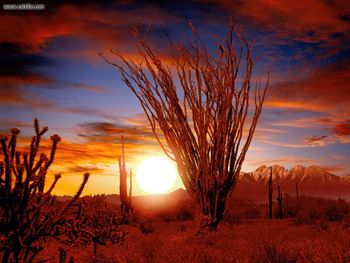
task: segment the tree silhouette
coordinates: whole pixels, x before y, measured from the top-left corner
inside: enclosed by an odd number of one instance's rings
[[[246,34],[237,30],[231,17],[229,33],[219,48],[217,53],[210,53],[200,38],[196,29],[190,24],[193,34],[193,39],[175,43],[171,41],[172,46],[179,56],[174,57],[175,67],[167,66],[160,56],[155,54],[146,40],[135,31],[135,35],[140,43],[139,50],[142,62],[138,62],[113,51],[121,61],[118,65],[101,56],[109,63],[118,69],[124,82],[131,90],[138,99],[150,123],[154,134],[165,153],[177,163],[178,170],[184,185],[190,195],[199,206],[201,214],[201,230],[215,230],[224,210],[227,197],[234,187],[253,136],[262,108],[268,84],[268,79],[264,87],[257,81],[253,89],[251,83],[254,64],[252,52],[252,45],[249,41]],[[256,95],[252,101],[250,96],[252,92]],[[254,107],[249,107],[250,103],[254,103]],[[244,126],[249,122],[249,127]],[[164,138],[159,134],[160,130]]]

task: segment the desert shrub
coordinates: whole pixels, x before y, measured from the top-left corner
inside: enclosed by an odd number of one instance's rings
[[[297,243],[299,244],[293,249],[298,251],[297,262],[349,262],[350,258],[349,257],[348,248],[340,243],[336,243],[323,240],[305,240]]]
[[[267,239],[263,238],[252,244],[249,256],[249,262],[264,262],[275,263],[318,262],[349,262],[349,253],[347,252],[348,248],[340,243],[331,242],[319,239],[309,240],[292,241],[271,239]]]
[[[4,161],[0,161],[0,231],[1,235],[0,250],[3,253],[2,258],[2,262],[32,262],[42,249],[46,240],[53,237],[57,238],[63,234],[64,225],[66,220],[66,215],[82,192],[89,178],[89,174],[85,172],[83,181],[73,198],[62,209],[58,209],[55,197],[51,194],[61,176],[57,174],[51,186],[45,188],[46,176],[51,165],[54,161],[57,146],[61,139],[57,134],[50,136],[52,142],[49,156],[44,153],[39,154],[42,138],[49,128],[40,128],[38,119],[34,119],[34,125],[35,134],[32,138],[29,149],[29,153],[22,153],[17,150],[17,136],[20,131],[15,128],[11,129],[11,136],[0,135],[1,153]]]
[[[154,232],[155,230],[154,225],[152,221],[145,221],[147,222],[142,222],[139,226],[140,231],[144,234],[149,234]]]
[[[180,201],[175,204],[176,205],[168,206],[164,206],[157,209],[154,209],[147,212],[149,213],[153,213],[154,215],[154,219],[160,220],[164,222],[185,221],[193,220],[195,216],[196,212],[196,209],[194,203],[189,200],[180,200]],[[146,212],[144,212],[138,213],[139,218],[141,216]]]
[[[321,220],[315,220],[310,226],[312,233],[318,234],[319,233],[328,229],[329,227],[329,223],[328,221],[324,219],[319,219]]]
[[[106,203],[101,200],[100,196],[96,196],[96,198],[92,197],[87,198],[88,202],[84,199],[81,201],[79,209],[78,216],[75,218],[70,217],[65,224],[65,239],[61,238],[60,242],[69,248],[93,245],[93,250],[92,254],[95,262],[101,262],[97,260],[101,258],[97,252],[97,246],[105,246],[108,244],[118,244],[124,241],[126,233],[118,228],[123,220],[123,216],[118,213],[113,209],[109,208]]]
[[[179,226],[179,231],[182,232],[186,232],[187,230],[187,229],[186,225],[183,225],[183,224]]]
[[[323,220],[322,221],[326,219],[324,214],[323,207],[316,202],[312,201],[308,202],[309,203],[304,204],[302,208],[298,212],[296,216],[296,220],[295,221],[296,225],[300,225],[305,224],[309,225],[313,224],[317,221]]]
[[[155,231],[154,222],[155,222],[157,218],[157,214],[153,211],[145,210],[140,210],[140,209],[134,211],[135,215],[135,222],[138,226],[138,228],[141,232],[142,233],[146,235],[147,234],[153,233]]]
[[[344,217],[342,221],[342,225],[343,229],[347,229],[350,228],[350,214],[348,214],[348,215]]]
[[[285,218],[292,218],[296,217],[301,208],[301,205],[304,203],[299,199],[301,198],[296,198],[291,196],[287,194],[285,194],[283,198],[283,214]]]
[[[179,201],[176,207],[176,219],[180,221],[184,221],[193,220],[195,216],[195,208],[193,204],[194,203],[189,200],[183,200]]]
[[[249,219],[256,219],[261,217],[261,210],[259,206],[248,199],[236,199],[235,202],[229,202],[227,207],[223,216],[223,221],[230,224],[240,224],[245,221]]]
[[[340,221],[348,215],[350,214],[350,207],[348,203],[343,199],[333,200],[321,198],[309,197],[303,196],[296,202],[299,202],[298,207],[299,205],[296,215],[296,221],[295,221],[297,225],[306,224],[310,225],[313,224],[317,224],[326,225],[325,221],[337,222]]]
[[[104,207],[106,204],[106,195],[102,194],[103,195],[90,195],[84,196],[84,201],[87,205],[87,206],[91,208],[100,207]]]
[[[164,222],[171,223],[169,222],[173,222],[177,220],[176,217],[176,215],[174,211],[164,210],[160,210],[162,211],[158,211],[156,216],[157,218],[158,219]]]
[[[239,213],[231,210],[228,211],[226,210],[223,217],[223,222],[225,222],[232,225],[237,225],[242,223],[243,221],[242,215]]]
[[[267,262],[272,263],[292,263],[297,262],[297,254],[294,250],[284,246],[275,240],[270,240],[264,239],[258,241],[256,245],[251,250],[250,258],[250,262],[255,263]]]
[[[324,204],[325,208],[325,215],[328,221],[340,221],[345,217],[350,214],[350,207],[348,203],[344,200],[339,198],[338,200],[325,200]]]

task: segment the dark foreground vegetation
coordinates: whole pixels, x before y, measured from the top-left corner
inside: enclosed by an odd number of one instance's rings
[[[202,233],[197,231],[196,211],[190,200],[182,200],[170,207],[148,209],[136,207],[131,215],[121,221],[119,215],[119,206],[110,204],[105,202],[105,196],[84,197],[84,210],[89,212],[84,216],[88,222],[80,222],[86,228],[77,226],[70,230],[76,234],[75,242],[65,242],[52,238],[48,238],[43,250],[38,256],[37,260],[51,262],[350,262],[350,204],[342,199],[334,200],[303,196],[297,197],[285,196],[284,208],[284,219],[280,220],[277,208],[273,219],[268,219],[266,205],[258,205],[246,199],[229,203],[221,225],[217,231]]]
[[[273,209],[274,213],[273,219],[268,219],[268,209],[266,204],[258,205],[248,199],[242,199],[234,198],[228,202],[223,221],[217,231],[204,233],[198,232],[198,223],[195,218],[197,212],[190,199],[181,200],[169,206],[135,206],[133,212],[127,217],[121,215],[119,205],[106,202],[106,195],[88,196],[77,199],[77,204],[66,217],[63,225],[65,232],[58,235],[47,236],[34,242],[34,247],[40,246],[42,250],[36,256],[34,262],[196,262],[350,262],[350,204],[343,199],[333,200],[306,196],[294,197],[285,195],[283,206],[283,219],[279,219],[278,202],[274,203]],[[57,212],[68,205],[71,200],[63,202],[56,201],[55,205]],[[1,235],[1,242],[5,241],[7,236]]]
[[[45,178],[55,156],[56,147],[60,140],[58,135],[51,136],[51,147],[48,147],[48,154],[40,153],[41,138],[48,128],[39,128],[39,122],[35,119],[34,124],[35,134],[29,147],[29,153],[17,151],[16,141],[19,130],[13,128],[9,137],[1,135],[0,138],[3,160],[0,164],[0,255],[2,262],[164,262],[350,262],[350,203],[342,199],[334,200],[305,196],[290,196],[279,193],[275,201],[271,198],[270,203],[257,204],[248,199],[239,199],[236,195],[228,199],[222,223],[216,231],[202,232],[200,217],[201,210],[195,208],[190,198],[178,199],[178,201],[149,206],[135,202],[131,208],[131,194],[126,199],[130,204],[126,209],[125,203],[117,204],[108,203],[105,195],[80,197],[89,175],[85,174],[81,184],[74,196],[65,201],[58,201],[51,193],[60,177],[59,173],[51,185],[45,186]]]
[[[134,211],[126,218],[121,216],[119,205],[106,203],[106,196],[97,196],[80,198],[80,215],[66,225],[66,233],[59,238],[47,237],[43,249],[36,258],[35,262],[350,262],[350,204],[342,199],[334,200],[304,196],[297,197],[285,196],[284,201],[284,218],[279,220],[278,205],[274,206],[274,218],[269,220],[266,205],[258,205],[247,199],[237,199],[233,202],[229,202],[221,224],[217,231],[203,233],[198,231],[198,225],[195,208],[190,200],[182,200],[167,207],[152,208],[142,207],[135,207]],[[65,207],[65,203],[57,202],[56,206]]]

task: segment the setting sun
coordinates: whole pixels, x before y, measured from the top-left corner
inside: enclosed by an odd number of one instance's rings
[[[161,157],[152,157],[146,159],[142,161],[137,170],[137,182],[142,189],[146,192],[150,194],[157,194],[166,193],[174,184],[176,180],[176,169],[173,163],[169,160],[165,158]]]

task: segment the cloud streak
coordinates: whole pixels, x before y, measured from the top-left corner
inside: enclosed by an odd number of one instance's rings
[[[333,119],[341,120],[350,115],[350,86],[347,84],[350,83],[350,65],[349,60],[341,60],[343,61],[333,63],[316,70],[306,77],[300,80],[290,80],[273,85],[269,91],[269,96],[266,102],[266,106],[272,109],[297,110],[309,111],[324,114],[329,116]],[[299,124],[306,126],[315,125],[319,125],[323,120],[315,120],[314,122],[302,123],[300,120]],[[282,121],[287,127],[289,121]],[[327,120],[326,116],[323,121]]]

